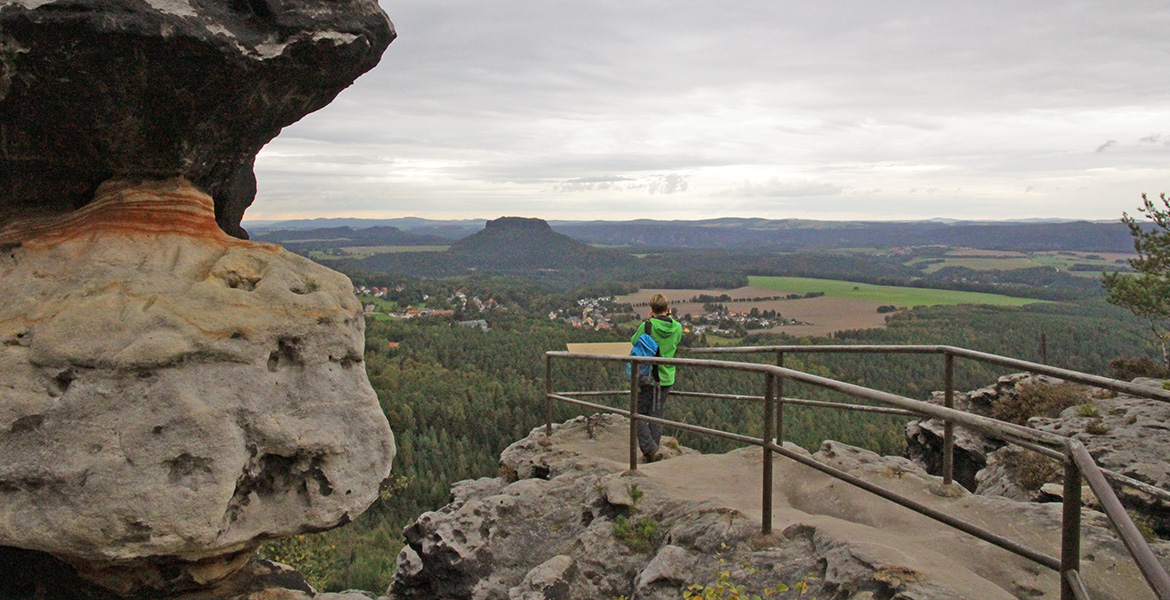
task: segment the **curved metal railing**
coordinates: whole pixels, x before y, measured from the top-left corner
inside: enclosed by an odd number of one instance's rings
[[[1092,375],[949,346],[769,346],[761,347],[693,349],[689,353],[777,353],[777,365],[717,360],[600,355],[547,351],[545,382],[546,433],[552,435],[552,402],[556,400],[630,418],[629,469],[637,470],[636,426],[640,420],[765,448],[762,478],[762,529],[766,534],[772,530],[772,454],[778,454],[856,486],[1061,573],[1061,600],[1088,599],[1080,574],[1080,536],[1082,479],[1088,484],[1147,583],[1160,600],[1170,600],[1170,578],[1122,506],[1103,472],[1078,440],[953,409],[954,357],[960,357],[1052,376],[1096,387],[1170,402],[1170,392]],[[937,418],[944,422],[944,485],[952,485],[953,428],[956,424],[1054,458],[1064,464],[1064,494],[1062,520],[1061,557],[1057,558],[893,492],[782,446],[783,405],[787,403]],[[642,364],[658,364],[759,373],[766,379],[762,396],[742,396],[693,392],[671,392],[676,395],[762,401],[763,438],[637,414],[638,385],[635,376],[630,379],[628,411],[580,399],[586,397],[625,395],[626,390],[606,391],[553,392],[552,367],[554,359],[634,364],[633,373]],[[944,354],[945,403],[941,406],[784,367],[783,356],[787,352],[847,352]],[[783,385],[788,379],[882,405],[877,407],[783,398]],[[1168,492],[1137,481],[1160,495]]]

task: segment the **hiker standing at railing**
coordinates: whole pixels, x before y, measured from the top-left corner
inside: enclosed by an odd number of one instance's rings
[[[681,339],[682,325],[671,317],[668,299],[663,294],[654,294],[650,300],[651,317],[642,323],[631,338],[631,342],[636,343],[641,334],[648,333],[659,345],[659,356],[665,358],[673,358]],[[654,370],[655,384],[639,386],[638,413],[644,415],[657,418],[663,418],[665,401],[675,380],[676,370],[675,365],[658,365]],[[660,447],[662,424],[639,421],[637,428],[638,444],[646,462],[661,460],[667,457]]]

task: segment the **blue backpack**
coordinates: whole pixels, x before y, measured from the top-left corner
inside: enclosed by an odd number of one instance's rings
[[[631,350],[630,356],[651,357],[659,357],[659,345],[650,334],[651,328],[650,320],[648,318],[644,323],[643,334],[638,337]],[[652,365],[642,365],[639,370],[639,385],[656,385],[658,381],[657,369]],[[627,364],[626,371],[627,376],[631,376],[631,364]]]

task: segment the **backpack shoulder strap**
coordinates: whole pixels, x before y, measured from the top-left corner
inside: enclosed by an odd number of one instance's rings
[[[648,318],[643,324],[644,335],[648,335],[653,339],[651,318]],[[659,367],[656,364],[651,370],[656,387],[660,379]],[[659,344],[656,348],[654,356],[657,357],[661,357],[661,348]]]

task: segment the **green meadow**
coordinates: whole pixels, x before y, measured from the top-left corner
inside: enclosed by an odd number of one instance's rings
[[[834,280],[794,277],[749,276],[749,285],[761,288],[799,294],[822,291],[827,296],[870,301],[898,306],[922,306],[976,304],[1000,306],[1019,306],[1041,302],[1035,299],[1019,298],[996,294],[877,285]]]

